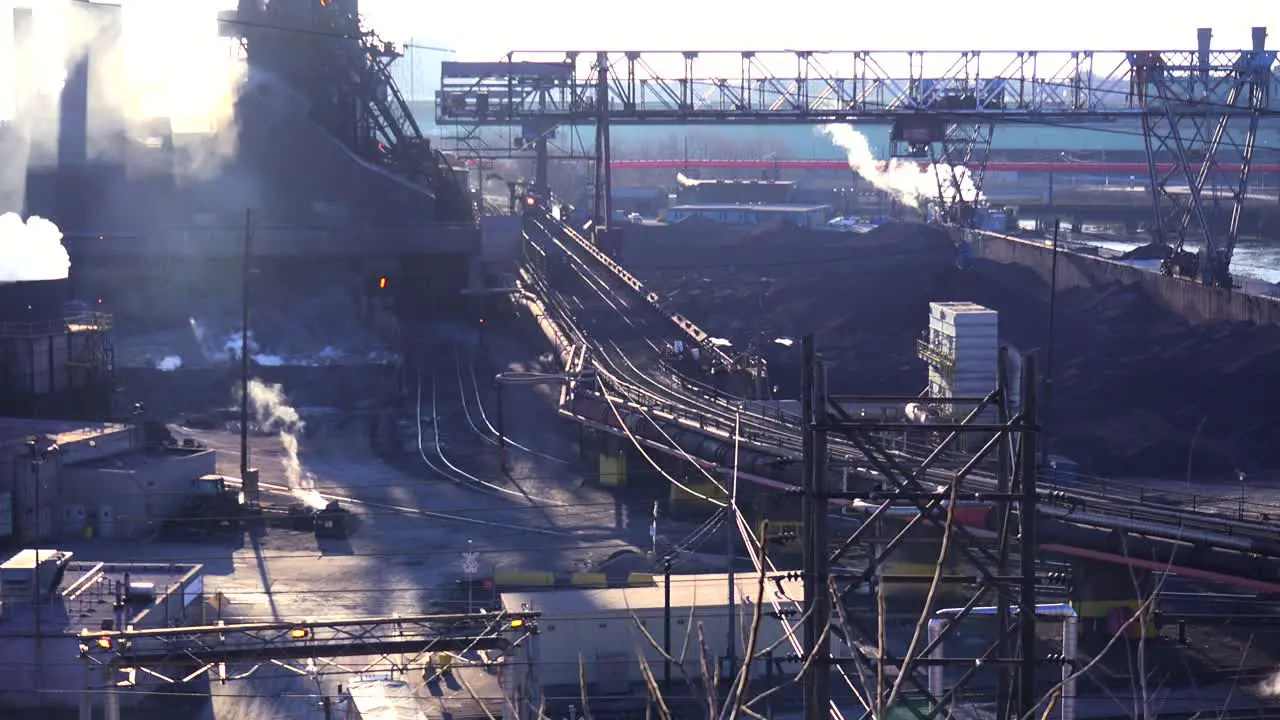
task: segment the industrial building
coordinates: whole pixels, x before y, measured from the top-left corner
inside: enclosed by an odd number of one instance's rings
[[[781,222],[798,228],[823,229],[834,212],[830,205],[800,205],[782,204],[760,205],[738,204],[673,205],[664,212],[664,220],[669,223],[677,222],[693,217],[697,217],[737,225],[762,225],[774,222]]]
[[[0,416],[56,417],[78,419],[103,419],[110,414],[113,391],[114,354],[110,336],[112,317],[85,304],[72,301],[69,280],[63,279],[24,282],[0,283]]]
[[[724,672],[726,658],[741,661],[758,591],[758,578],[753,574],[738,575],[732,582],[727,574],[675,575],[648,585],[605,589],[567,589],[547,591],[502,593],[501,601],[504,612],[541,612],[538,634],[514,648],[504,659],[502,675],[506,719],[534,718],[546,701],[546,712],[554,716],[564,702],[555,698],[575,698],[586,692],[598,713],[613,699],[620,707],[635,704],[643,707],[646,696],[638,656],[643,656],[654,676],[661,680],[665,669],[662,655],[653,643],[663,644],[666,622],[670,623],[670,655],[678,661],[671,678],[680,683],[686,677],[699,681],[701,662]],[[780,580],[766,583],[763,612],[772,612],[774,602],[790,607],[804,598],[800,581]],[[756,647],[768,648],[785,636],[782,620],[766,615],[761,622]],[[753,680],[778,676],[778,663],[763,660],[752,664]],[[773,651],[778,657],[795,651],[785,641]],[[700,643],[705,643],[707,658],[699,651]],[[732,586],[734,595],[731,614],[729,594]]]
[[[114,685],[123,678],[107,677],[76,660],[80,657],[78,632],[131,627],[138,629],[169,627],[198,622],[203,598],[203,565],[193,564],[117,564],[73,560],[73,553],[54,549],[30,549],[19,552],[0,565],[0,639],[9,662],[0,677],[0,708],[49,708],[81,706],[81,713],[107,702],[131,703],[146,696],[137,690],[153,689],[163,681],[139,672],[134,678],[139,687],[117,694]]]
[[[8,510],[8,517],[0,518],[0,531],[9,530],[0,542],[30,543],[57,537],[137,538],[157,531],[161,519],[179,514],[199,478],[215,471],[215,451],[193,444],[151,443],[140,426],[112,423],[0,418],[0,511]]]

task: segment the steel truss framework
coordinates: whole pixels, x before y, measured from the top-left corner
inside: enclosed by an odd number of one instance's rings
[[[1025,358],[1021,411],[1013,413],[1008,401],[1007,354],[1002,351],[998,386],[957,425],[928,426],[863,421],[852,417],[843,407],[860,399],[829,394],[812,335],[804,340],[803,428],[805,453],[804,520],[802,531],[806,653],[829,659],[831,633],[841,636],[853,655],[848,661],[862,666],[875,681],[865,694],[873,699],[862,719],[889,716],[890,674],[903,677],[901,691],[925,702],[905,707],[923,720],[937,716],[953,705],[981,665],[1000,667],[999,718],[1026,718],[1037,705],[1035,667],[1051,659],[1036,657],[1036,587],[1045,580],[1036,568],[1036,358]],[[912,581],[920,578],[896,578],[876,570],[891,562],[915,532],[946,527],[949,513],[962,499],[989,502],[995,510],[995,539],[981,538],[957,522],[950,529],[952,553],[977,571],[973,577],[940,575],[940,581],[972,587],[962,607],[934,640],[922,643],[910,657],[895,657],[873,621],[845,609],[858,588],[869,585],[873,595],[884,591],[882,581]],[[994,604],[999,631],[993,643],[978,657],[929,659],[975,609],[986,603]],[[857,477],[874,491],[846,494],[826,486],[829,466],[826,438],[834,432],[848,438],[879,477]],[[883,433],[925,428],[945,435],[932,452],[912,468],[884,446]],[[865,521],[832,552],[825,510],[832,497],[863,501],[868,511]],[[866,545],[882,519],[894,508],[908,511],[910,518],[892,538],[880,540],[863,571],[834,570],[851,549]],[[932,477],[927,485],[920,480],[962,436],[980,435],[983,446],[940,487]],[[939,663],[969,668],[941,697],[933,695],[918,670]],[[829,703],[829,670],[816,664],[804,677],[807,708],[816,711]],[[999,471],[996,492],[976,493],[963,489],[965,476],[993,454]],[[1018,556],[1017,568],[1011,566],[1014,551]],[[995,414],[995,423],[979,419]],[[860,648],[878,648],[874,655]]]
[[[1129,118],[1141,121],[1150,146],[1167,148],[1176,172],[1159,178],[1153,168],[1153,194],[1163,216],[1171,177],[1188,183],[1199,198],[1185,145],[1179,151],[1178,132],[1160,132],[1161,122],[1177,128],[1183,117],[1244,118],[1255,129],[1260,116],[1280,113],[1269,89],[1278,83],[1275,53],[1246,50],[1205,53],[1194,51],[1112,52],[1108,51],[751,51],[513,52],[500,62],[443,62],[436,120],[440,125],[521,125],[539,127],[582,123],[597,126],[597,192],[597,210],[608,203],[608,127],[612,124],[822,123],[864,121],[907,123],[930,117],[945,127],[914,144],[927,146],[936,163],[968,167],[967,178],[939,170],[937,200],[946,219],[957,223],[967,195],[980,195],[993,122],[1066,122]],[[1251,131],[1236,154],[1252,158]],[[1233,246],[1235,231],[1227,231],[1227,242],[1213,245],[1214,252]],[[1238,188],[1247,188],[1248,170],[1241,171]],[[1242,198],[1234,200],[1233,217],[1239,214]]]
[[[1190,57],[1170,57],[1149,53],[1130,53],[1129,62],[1133,69],[1133,91],[1153,112],[1143,113],[1142,120],[1154,209],[1156,237],[1171,248],[1174,256],[1161,267],[1167,275],[1176,272],[1198,278],[1203,284],[1232,287],[1229,266],[1239,234],[1240,219],[1247,194],[1260,118],[1271,108],[1270,97],[1276,53],[1260,50],[1233,54],[1205,53]],[[1213,171],[1224,161],[1239,164],[1235,182],[1221,193],[1206,184],[1221,174]],[[1192,262],[1183,249],[1193,222],[1204,243],[1199,257]],[[1213,209],[1219,205],[1218,198],[1225,193],[1229,206],[1223,223],[1204,204],[1204,193],[1214,191]]]
[[[968,225],[973,219],[964,215],[966,208],[972,208],[979,200],[989,158],[994,125],[984,122],[958,122],[947,125],[940,144],[940,152],[933,156],[932,168],[937,184],[937,197],[942,217],[952,223]]]
[[[227,664],[281,664],[300,659],[372,656],[401,663],[401,655],[410,654],[411,659],[402,659],[405,668],[418,663],[426,653],[502,649],[522,641],[526,636],[537,631],[537,613],[482,615],[432,615],[319,621],[230,624],[137,630],[81,632],[81,658],[108,671],[126,671],[132,679],[138,671],[167,682],[188,682],[216,667],[221,680],[227,680]],[[187,674],[178,676],[173,668],[182,669]]]

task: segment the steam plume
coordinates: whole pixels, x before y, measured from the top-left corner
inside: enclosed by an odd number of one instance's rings
[[[698,181],[687,177],[679,171],[676,176],[676,182],[681,187],[688,187],[697,185]]]
[[[938,197],[940,184],[943,197],[949,202],[959,198],[968,201],[979,199],[979,193],[968,168],[934,163],[922,169],[917,163],[894,158],[885,163],[879,162],[872,151],[866,137],[849,125],[836,123],[821,126],[820,131],[830,139],[833,144],[845,151],[850,168],[876,188],[894,195],[901,203],[917,209],[923,200]],[[955,192],[958,184],[960,193]]]
[[[41,0],[24,3],[33,7],[31,32],[15,50],[13,63],[2,74],[12,78],[9,88],[0,79],[0,90],[17,100],[10,108],[0,104],[0,120],[10,113],[23,121],[35,146],[56,146],[56,122],[48,122],[50,114],[56,116],[57,95],[67,80],[68,70],[88,54],[91,116],[87,130],[91,154],[101,154],[121,132],[145,141],[162,120],[177,134],[217,134],[232,127],[234,101],[245,74],[244,63],[230,51],[232,40],[218,37],[217,12],[235,8],[235,0],[119,0],[119,9],[73,0]],[[227,153],[234,149],[219,143],[219,149]]]
[[[277,433],[284,453],[283,464],[288,486],[293,494],[301,501],[314,509],[324,509],[326,502],[315,489],[310,478],[304,475],[299,457],[299,444],[298,437],[305,425],[296,409],[289,405],[281,384],[267,384],[258,379],[252,379],[247,387],[249,406],[261,431],[269,433]]]
[[[33,215],[25,222],[16,213],[6,213],[0,217],[0,282],[15,282],[65,279],[69,277],[70,261],[69,255],[62,243],[63,233],[53,222]]]

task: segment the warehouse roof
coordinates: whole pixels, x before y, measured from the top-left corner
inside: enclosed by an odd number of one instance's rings
[[[663,609],[665,604],[665,590],[662,578],[658,578],[655,584],[637,587],[598,589],[574,588],[543,591],[511,592],[502,594],[503,609],[509,612],[538,612],[548,616],[569,616],[608,611],[637,611]],[[676,608],[723,607],[728,605],[728,574],[700,574],[696,575],[672,575],[671,580],[671,605]],[[802,601],[804,588],[799,581],[769,581],[765,585],[765,601]],[[758,577],[751,572],[735,576],[736,597],[738,604],[753,602],[759,590]]]
[[[794,204],[761,204],[709,203],[705,204],[700,203],[673,206],[669,209],[673,211],[739,211],[793,213],[804,213],[829,210],[830,205]]]
[[[127,429],[127,425],[112,423],[95,423],[83,421],[17,418],[0,418],[0,448],[25,443],[28,438],[38,435],[46,435],[53,436],[59,445],[67,445]]]
[[[103,621],[115,620],[113,601],[117,592],[130,588],[124,618],[126,624],[141,624],[142,615],[165,611],[164,602],[171,594],[182,593],[188,596],[184,601],[184,607],[196,600],[202,591],[203,566],[198,564],[108,563],[72,560],[66,566],[53,599],[42,606],[42,626],[48,633],[77,632],[83,629],[94,631],[103,629]],[[14,632],[15,627],[35,626],[35,606],[25,602],[8,602],[6,606],[5,631]],[[160,627],[168,624],[161,618]],[[57,552],[41,550],[41,554]]]

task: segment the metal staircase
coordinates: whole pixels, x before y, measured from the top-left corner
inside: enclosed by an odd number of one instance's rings
[[[368,79],[364,84],[366,107],[381,161],[409,179],[430,188],[436,194],[436,216],[441,221],[478,223],[478,214],[465,185],[453,172],[449,160],[438,150],[433,148],[415,119],[407,102],[399,90],[390,71],[391,64],[403,55],[391,43],[381,40],[374,32],[366,31],[362,36],[363,55],[367,60],[365,72]]]

